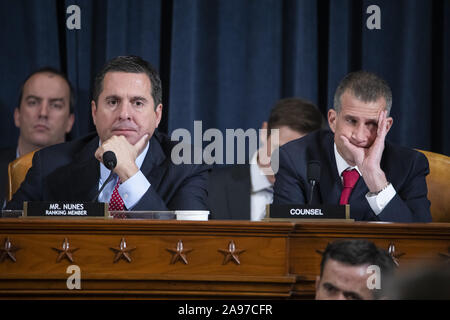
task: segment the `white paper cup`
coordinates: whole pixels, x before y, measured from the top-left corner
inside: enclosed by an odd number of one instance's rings
[[[180,211],[175,211],[177,221],[178,220],[183,220],[202,221],[208,221],[208,217],[210,213],[209,211],[203,210],[178,210]]]

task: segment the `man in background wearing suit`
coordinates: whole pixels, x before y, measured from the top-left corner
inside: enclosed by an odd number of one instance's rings
[[[308,182],[306,169],[310,160],[319,161],[321,165],[320,181],[314,191],[312,204],[350,204],[350,216],[356,220],[367,220],[401,222],[431,222],[430,205],[427,195],[426,176],[429,172],[428,161],[422,153],[386,142],[385,138],[393,123],[393,119],[389,115],[392,102],[391,90],[385,81],[372,73],[361,71],[348,74],[340,83],[334,96],[334,108],[328,111],[328,121],[332,132],[321,130],[309,135],[303,139],[294,141],[280,148],[279,159],[279,167],[274,188],[274,204],[304,204],[310,196],[311,190]]]
[[[16,147],[6,148],[0,149],[0,195],[2,204],[6,196],[7,174],[8,164],[15,159],[28,153],[44,147],[63,142],[66,140],[66,135],[71,131],[74,121],[74,95],[71,85],[66,76],[57,70],[50,67],[45,67],[36,71],[29,75],[21,86],[18,106],[14,111],[14,120],[16,127],[20,128],[20,133]]]
[[[110,173],[103,163],[103,154],[108,151],[114,152],[117,158],[117,164],[113,170],[114,177],[99,195],[99,202],[109,202],[109,210],[185,210],[207,209],[207,195],[208,167],[204,165],[181,164],[176,166],[171,160],[171,151],[175,144],[167,136],[156,131],[162,116],[162,89],[159,75],[147,61],[135,56],[120,56],[109,61],[98,74],[95,80],[91,105],[93,119],[97,133],[66,143],[42,149],[35,153],[32,166],[24,182],[7,206],[7,209],[21,209],[24,201],[92,201]]]
[[[274,175],[267,175],[262,171],[263,166],[259,154],[265,148],[262,148],[252,156],[251,164],[227,166],[213,170],[211,174],[209,202],[211,213],[211,219],[230,219],[258,221],[264,218],[266,205],[272,203],[273,197],[273,186],[275,179]],[[263,122],[262,129],[267,129],[268,137],[261,136],[265,145],[271,145],[271,129],[279,129],[279,146],[295,139],[300,138],[313,131],[321,128],[322,122],[322,116],[317,107],[311,103],[297,98],[288,98],[278,101],[272,110],[268,122]],[[270,148],[266,149],[270,154]]]

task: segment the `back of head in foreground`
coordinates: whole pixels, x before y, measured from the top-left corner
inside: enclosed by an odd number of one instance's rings
[[[361,300],[378,299],[383,296],[383,291],[386,281],[394,272],[396,267],[390,255],[384,250],[379,248],[369,240],[339,240],[329,244],[322,256],[320,276],[316,280],[316,300]]]

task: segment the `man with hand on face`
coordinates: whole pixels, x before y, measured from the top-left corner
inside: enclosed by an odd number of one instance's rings
[[[109,210],[189,210],[206,209],[208,166],[186,164],[174,165],[171,160],[171,151],[176,143],[157,131],[162,115],[162,90],[159,75],[145,60],[135,56],[120,56],[109,61],[96,77],[93,90],[92,115],[97,133],[75,141],[40,150],[35,154],[32,167],[24,182],[6,209],[21,209],[23,201],[91,201],[109,176],[110,172],[102,162],[104,153],[111,150],[116,155],[117,164],[113,170],[114,174],[113,182],[109,182],[99,196],[99,202],[109,202]]]
[[[334,108],[328,111],[328,121],[332,131],[319,131],[281,147],[279,155],[280,166],[276,178],[274,189],[274,204],[304,204],[310,197],[311,189],[308,182],[306,169],[309,161],[319,161],[321,166],[320,181],[314,191],[312,204],[350,204],[350,216],[356,220],[388,221],[395,222],[431,222],[431,217],[425,177],[429,172],[428,161],[422,153],[404,147],[396,146],[384,140],[393,123],[393,119],[389,115],[392,102],[392,93],[386,82],[372,73],[361,71],[348,74],[340,83],[334,96]]]
[[[15,147],[0,149],[0,196],[3,202],[5,198],[9,163],[15,159],[40,148],[64,142],[67,134],[71,131],[74,121],[74,94],[69,81],[66,76],[57,70],[50,67],[44,67],[34,72],[28,76],[21,87],[18,106],[14,111],[14,120],[16,127],[20,129],[20,134],[17,143]]]

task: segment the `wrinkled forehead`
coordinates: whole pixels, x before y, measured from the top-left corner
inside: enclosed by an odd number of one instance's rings
[[[341,97],[341,108],[340,113],[345,116],[352,116],[357,118],[361,118],[377,120],[380,112],[386,109],[386,101],[384,97],[380,96],[377,100],[373,101],[364,101],[358,98],[350,92],[346,91]]]

